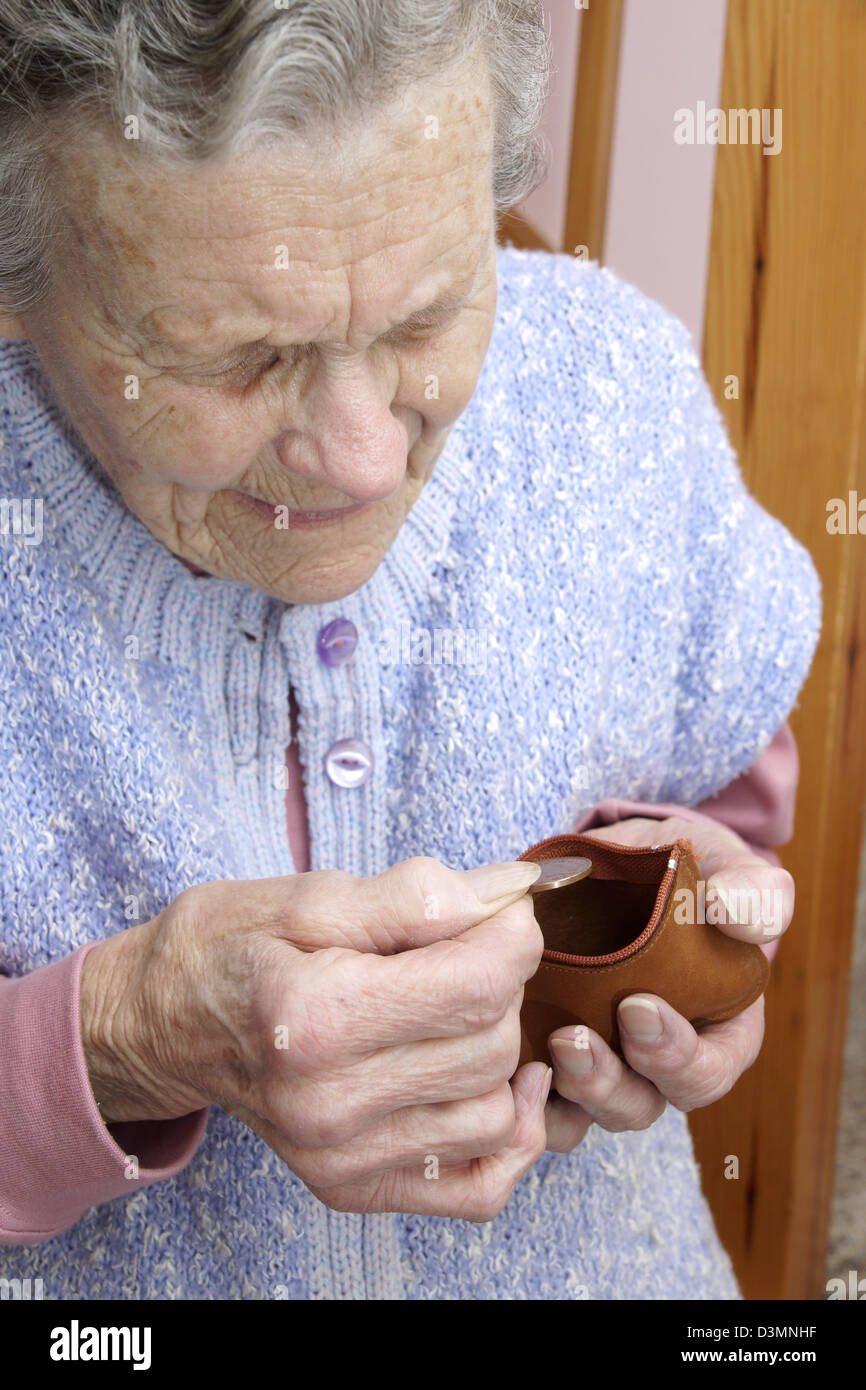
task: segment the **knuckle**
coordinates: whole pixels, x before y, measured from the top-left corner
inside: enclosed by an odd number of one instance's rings
[[[452,872],[436,858],[432,856],[415,855],[403,861],[404,868],[420,888],[424,889],[441,885],[444,877]]]
[[[730,1091],[735,1083],[739,1073],[732,1057],[727,1052],[713,1056],[693,1069],[688,1081],[676,1103],[678,1109],[686,1112],[712,1104]]]
[[[489,1151],[494,1152],[508,1143],[513,1134],[515,1125],[515,1110],[513,1096],[510,1086],[506,1084],[477,1099],[473,1104],[473,1127],[484,1144],[490,1146]]]
[[[535,1165],[547,1150],[546,1128],[543,1121],[539,1125],[538,1132],[534,1141],[529,1147],[529,1151],[530,1166]]]
[[[525,929],[529,943],[533,946],[537,946],[543,951],[544,943],[543,933],[534,911],[534,901],[528,894],[513,905],[517,912],[517,920]]]
[[[544,937],[534,911],[533,900],[527,895],[503,909],[496,915],[500,918],[507,918],[511,925],[520,929],[520,935],[514,939],[514,944],[520,953],[521,978],[526,980],[536,967],[544,948]]]
[[[287,1122],[286,1133],[291,1143],[301,1148],[313,1151],[320,1151],[335,1147],[350,1140],[358,1129],[357,1116],[348,1109],[343,1101],[337,1103],[331,1096],[324,1096],[309,1110],[294,1114]]]
[[[513,1000],[515,985],[507,964],[472,942],[452,938],[436,942],[425,948],[427,964],[435,963],[443,994],[452,1008],[458,1007],[469,1031],[491,1029],[502,1020]]]
[[[666,1108],[666,1102],[662,1096],[657,1099],[647,1100],[635,1107],[629,1115],[616,1115],[600,1126],[610,1132],[623,1132],[642,1131],[651,1127],[661,1116]]]
[[[506,1060],[508,1071],[509,1079],[518,1068],[522,1043],[522,1034],[519,1007],[511,1010],[507,1016],[503,1026],[505,1031],[509,1050]]]
[[[557,1075],[569,1092],[569,1098],[591,1107],[608,1107],[615,1101],[616,1093],[623,1083],[623,1072],[620,1066],[609,1067],[602,1064],[594,1067],[588,1074],[575,1076],[567,1073],[561,1065]],[[558,1080],[557,1089],[562,1090]]]
[[[488,1062],[497,1076],[501,1075],[502,1079],[506,1081],[513,1075],[517,1068],[521,1046],[521,1038],[519,1016],[510,1011],[491,1031],[491,1051]]]
[[[471,1009],[477,1022],[482,1025],[492,1025],[500,1022],[510,1006],[514,995],[515,983],[512,972],[505,958],[494,956],[473,945],[463,947],[465,964],[464,977],[464,994],[467,1007]]]
[[[311,1187],[311,1190],[320,1202],[329,1209],[341,1213],[352,1213],[359,1210],[359,1204],[354,1188],[348,1185],[339,1185],[332,1187]]]
[[[335,1150],[325,1149],[303,1157],[299,1164],[293,1164],[294,1171],[309,1187],[333,1188],[344,1186],[355,1178],[357,1165],[345,1154]]]
[[[191,931],[206,930],[217,919],[228,911],[231,905],[231,887],[237,887],[230,882],[214,881],[189,886],[178,894],[163,917],[164,929],[168,931],[182,931],[185,935]]]
[[[431,908],[435,906],[435,917],[447,920],[452,916],[455,908],[455,892],[452,880],[453,872],[432,856],[413,856],[399,862],[370,880],[362,880],[364,891],[372,893],[378,928],[388,936],[395,933],[404,944],[407,926],[411,928],[428,919]]]
[[[467,1220],[477,1224],[485,1224],[494,1220],[503,1210],[511,1194],[513,1183],[504,1184],[500,1181],[485,1180],[479,1183],[470,1196],[461,1215]]]
[[[449,901],[453,895],[452,880],[453,872],[433,856],[410,856],[384,875],[395,896],[398,908],[405,915],[407,888],[417,897],[417,903],[424,904],[431,898],[441,897],[445,892]]]

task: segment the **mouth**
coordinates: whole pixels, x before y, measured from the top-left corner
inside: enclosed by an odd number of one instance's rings
[[[324,526],[336,523],[370,509],[375,504],[361,502],[343,507],[325,510],[295,510],[285,507],[285,504],[267,501],[239,491],[234,491],[233,495],[273,523],[280,512],[284,529]]]

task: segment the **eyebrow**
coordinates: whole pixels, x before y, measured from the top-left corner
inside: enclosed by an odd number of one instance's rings
[[[415,312],[387,331],[384,336],[412,330],[412,329],[431,325],[444,320],[465,303],[471,293],[471,289],[462,294],[449,293],[441,296],[429,305]]]
[[[476,283],[481,267],[480,261],[466,291],[462,293],[451,291],[445,292],[428,305],[416,311],[381,335],[385,339],[428,327],[434,327],[448,319],[467,301]],[[144,329],[149,344],[159,344],[184,357],[193,357],[198,361],[224,359],[259,340],[248,338],[240,338],[235,334],[226,334],[219,344],[184,347],[155,330]],[[306,343],[294,343],[285,345],[301,349],[311,345]]]
[[[381,338],[398,338],[419,328],[435,328],[459,310],[470,296],[487,261],[487,242],[485,242],[464,292],[445,291],[423,309],[417,309],[406,318],[385,331]],[[156,343],[187,359],[194,356],[196,361],[224,361],[241,350],[255,345],[262,339],[240,338],[236,334],[226,335],[220,340],[220,345],[184,347],[152,329],[143,328],[139,319],[139,326],[145,334],[149,345]],[[286,343],[286,346],[301,349],[311,346],[311,343]]]

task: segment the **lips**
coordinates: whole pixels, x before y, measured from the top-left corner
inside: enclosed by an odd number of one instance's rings
[[[361,502],[343,507],[324,510],[298,510],[288,509],[288,529],[333,524],[369,508],[373,504]],[[234,494],[272,522],[278,509],[284,507],[284,503],[267,501],[242,492]]]

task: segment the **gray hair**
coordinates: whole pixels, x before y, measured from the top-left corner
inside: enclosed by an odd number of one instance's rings
[[[487,62],[493,108],[492,198],[497,212],[518,203],[543,180],[549,153],[538,127],[549,85],[550,51],[540,0],[38,0],[0,0],[0,309],[22,315],[42,302],[50,290],[49,247],[61,233],[61,212],[51,191],[49,134],[66,141],[89,120],[122,137],[125,122],[134,116],[149,150],[170,164],[199,164],[257,140],[346,128],[351,121],[371,116],[401,89],[481,52]]]

